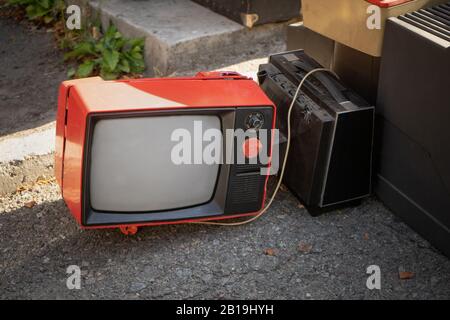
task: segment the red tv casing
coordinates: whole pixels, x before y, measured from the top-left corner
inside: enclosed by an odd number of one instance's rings
[[[268,176],[264,176],[264,189],[261,203],[257,211],[243,213],[165,221],[139,222],[88,225],[83,222],[83,182],[85,161],[87,146],[88,117],[94,115],[99,116],[103,114],[135,112],[143,112],[161,110],[176,113],[177,110],[194,109],[199,110],[221,108],[253,108],[270,107],[273,115],[269,126],[270,130],[275,128],[276,107],[253,80],[233,72],[200,72],[195,77],[175,78],[160,78],[105,81],[98,77],[64,81],[59,89],[56,130],[55,165],[55,174],[57,181],[60,186],[63,198],[73,216],[82,228],[106,228],[119,227],[123,230],[128,227],[182,223],[227,219],[257,215],[263,207],[266,191]],[[272,146],[270,146],[270,156],[272,151]]]

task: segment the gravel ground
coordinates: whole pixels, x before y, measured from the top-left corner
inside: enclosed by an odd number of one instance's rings
[[[71,217],[54,182],[31,185],[21,191],[0,197],[0,299],[87,298],[155,299],[236,298],[311,299],[450,299],[450,260],[439,253],[426,241],[399,220],[375,198],[367,199],[361,206],[332,212],[313,219],[289,192],[281,191],[271,209],[260,220],[248,225],[237,227],[219,227],[196,225],[178,225],[142,228],[136,236],[124,236],[117,230],[81,230]],[[1,56],[0,103],[0,133],[6,133],[35,126],[54,114],[56,86],[64,77],[58,53],[54,51],[50,35],[43,31],[30,31],[0,17]],[[370,291],[366,287],[366,267],[376,264],[382,269],[381,290]],[[66,268],[70,265],[79,265],[82,271],[81,290],[69,290],[66,286]],[[413,272],[413,278],[406,280],[399,279],[399,271]],[[24,42],[31,46],[24,50]],[[14,108],[22,108],[12,115]]]

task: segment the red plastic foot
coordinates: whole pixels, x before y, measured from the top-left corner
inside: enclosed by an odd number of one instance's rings
[[[125,235],[135,235],[137,233],[138,229],[138,227],[136,226],[124,226],[119,228],[121,232]]]

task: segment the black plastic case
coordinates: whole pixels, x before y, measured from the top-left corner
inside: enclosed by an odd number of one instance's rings
[[[342,83],[329,73],[320,72],[312,75],[306,81],[298,97],[292,114],[291,147],[284,178],[284,182],[314,215],[327,209],[345,204],[367,197],[371,192],[372,153],[374,122],[374,108],[353,92],[345,87]],[[301,50],[271,56],[268,64],[260,66],[258,76],[261,87],[277,106],[277,125],[282,135],[287,136],[287,119],[288,109],[299,83],[308,72],[321,66]],[[283,151],[281,158],[285,157]]]
[[[374,189],[382,201],[408,224],[443,252],[450,257],[450,98],[450,2],[414,12],[387,21],[383,47],[377,105],[377,129],[375,154],[377,178]]]

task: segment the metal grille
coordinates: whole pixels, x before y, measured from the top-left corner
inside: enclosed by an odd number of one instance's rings
[[[412,25],[436,36],[446,41],[450,41],[450,2],[435,6],[430,8],[424,9],[411,13],[406,14],[399,17],[399,19]]]

